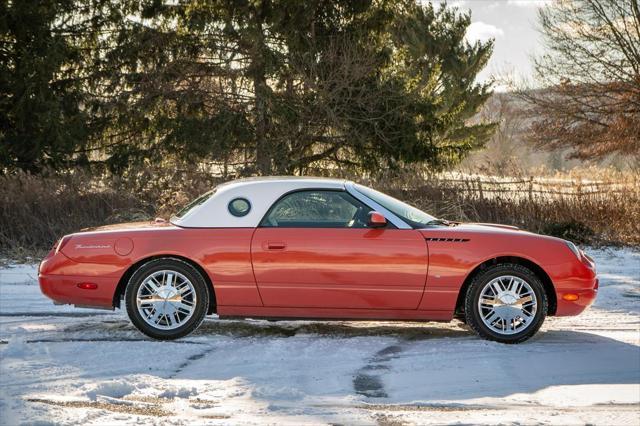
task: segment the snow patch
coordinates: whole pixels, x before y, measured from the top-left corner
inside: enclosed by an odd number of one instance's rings
[[[114,398],[121,398],[134,392],[137,387],[124,380],[114,380],[92,385],[85,385],[83,392],[90,400],[95,401],[98,397],[103,396]]]
[[[459,323],[351,322],[293,321],[279,322],[206,320],[197,333],[174,342],[154,342],[142,336],[130,325],[123,311],[107,312],[55,306],[38,291],[35,265],[0,268],[0,424],[217,424],[444,424],[455,423],[480,424],[636,424],[640,414],[640,251],[631,249],[585,249],[596,260],[601,286],[595,305],[578,317],[548,318],[538,336],[521,345],[504,345],[480,340]]]
[[[198,395],[198,390],[194,387],[189,388],[185,387],[181,387],[178,389],[169,389],[165,390],[158,395],[157,397],[170,399],[179,398],[187,399],[187,398]]]

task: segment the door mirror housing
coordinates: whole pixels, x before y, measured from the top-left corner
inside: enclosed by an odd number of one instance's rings
[[[386,226],[387,224],[387,219],[380,213],[376,211],[371,211],[368,216],[368,221],[367,225],[371,228],[381,228]]]

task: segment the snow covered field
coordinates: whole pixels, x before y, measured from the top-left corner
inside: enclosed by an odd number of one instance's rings
[[[548,319],[538,336],[525,344],[510,346],[480,340],[460,323],[310,322],[223,321],[209,318],[195,334],[176,342],[153,342],[135,331],[122,311],[97,311],[55,306],[39,292],[34,265],[0,268],[0,424],[196,424],[370,424],[393,425],[416,424],[640,424],[640,252],[627,249],[588,250],[598,264],[602,288],[595,306],[579,317]]]

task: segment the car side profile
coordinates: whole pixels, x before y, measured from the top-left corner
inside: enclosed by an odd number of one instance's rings
[[[102,226],[61,237],[39,266],[39,281],[42,292],[58,304],[110,309],[125,307],[132,323],[143,333],[155,339],[176,339],[196,330],[207,314],[217,314],[220,318],[327,319],[447,321],[460,317],[483,338],[506,343],[519,343],[535,335],[547,315],[560,316],[577,315],[594,302],[598,287],[594,261],[570,242],[504,225],[445,222],[408,204],[370,188],[346,180],[290,177],[244,179],[225,183],[193,201],[169,220]]]

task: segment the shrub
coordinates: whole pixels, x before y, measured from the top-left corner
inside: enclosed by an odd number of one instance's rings
[[[113,176],[92,175],[79,171],[69,173],[38,176],[21,173],[0,176],[0,257],[18,258],[26,255],[41,256],[63,235],[89,227],[120,222],[149,220],[159,216],[167,218],[181,206],[224,180],[208,172],[192,167],[160,167],[154,168],[147,167],[140,172]],[[615,190],[594,192],[568,191],[566,187],[557,194],[547,196],[543,194],[522,196],[510,189],[494,192],[477,189],[477,178],[465,177],[453,181],[437,176],[422,176],[407,172],[406,174],[365,179],[354,177],[350,178],[371,185],[442,218],[461,221],[502,223],[516,226],[535,232],[561,237],[579,243],[640,245],[640,186],[636,180],[617,185]]]
[[[552,222],[546,225],[541,229],[541,233],[562,238],[577,243],[588,243],[592,241],[595,235],[594,231],[583,223],[573,220],[565,222]]]

